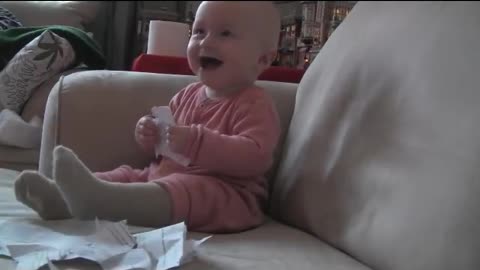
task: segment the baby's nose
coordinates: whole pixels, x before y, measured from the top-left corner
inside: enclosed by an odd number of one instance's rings
[[[211,35],[208,35],[204,37],[200,42],[200,46],[205,47],[211,47],[213,44],[213,39]]]

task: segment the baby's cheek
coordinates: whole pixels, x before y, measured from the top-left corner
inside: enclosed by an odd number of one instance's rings
[[[199,58],[187,53],[187,58],[189,66],[195,74],[199,67],[199,64],[197,60]]]
[[[191,42],[190,42],[187,47],[187,57],[193,57],[198,56],[198,50],[199,50],[197,45],[195,44],[197,43]]]

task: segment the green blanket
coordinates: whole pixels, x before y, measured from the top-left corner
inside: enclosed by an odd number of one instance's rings
[[[45,30],[49,30],[62,37],[68,40],[75,52],[76,58],[75,66],[83,62],[89,69],[104,69],[106,64],[104,55],[98,44],[83,31],[75,27],[55,25],[56,26],[23,27],[13,28],[1,31],[0,32],[0,71],[7,65],[8,61],[14,57],[16,53],[32,40],[43,33]]]

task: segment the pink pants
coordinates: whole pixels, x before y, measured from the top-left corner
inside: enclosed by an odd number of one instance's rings
[[[263,212],[257,198],[249,191],[245,188],[234,186],[223,180],[210,176],[175,173],[159,179],[149,180],[149,168],[141,170],[132,168],[129,166],[124,165],[109,172],[98,172],[94,174],[100,179],[112,182],[120,182],[124,183],[135,182],[146,182],[153,181],[164,187],[169,194],[172,200],[172,223],[185,222],[189,231],[213,233],[227,233],[243,231],[260,225],[263,221]]]

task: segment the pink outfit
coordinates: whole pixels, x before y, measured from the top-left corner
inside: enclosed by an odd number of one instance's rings
[[[245,89],[229,99],[211,100],[206,96],[204,84],[195,83],[188,86],[173,97],[169,105],[177,124],[191,127],[188,150],[183,154],[191,160],[191,164],[185,167],[165,157],[154,161],[147,168],[140,170],[124,165],[110,172],[96,173],[97,177],[105,180],[119,182],[141,182],[154,181],[166,189],[171,196],[173,208],[173,222],[185,221],[190,230],[202,232],[234,232],[248,229],[260,225],[263,221],[263,207],[268,195],[267,181],[263,175],[272,166],[274,148],[276,147],[280,133],[279,119],[272,100],[261,88],[255,87]]]

